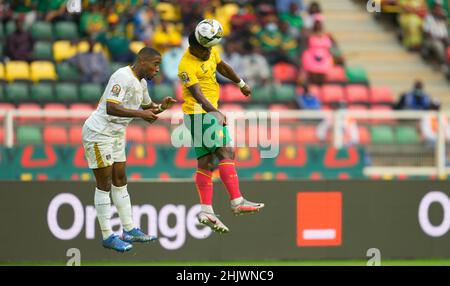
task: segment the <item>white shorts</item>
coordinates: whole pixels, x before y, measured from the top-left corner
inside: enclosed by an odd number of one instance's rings
[[[86,158],[90,169],[95,169],[102,168],[110,166],[116,162],[125,162],[126,160],[125,147],[126,143],[125,139],[125,135],[116,137],[112,137],[101,134],[90,129],[84,124],[82,131],[83,146],[84,148]]]

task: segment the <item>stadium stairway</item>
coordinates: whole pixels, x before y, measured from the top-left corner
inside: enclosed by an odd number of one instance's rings
[[[418,78],[422,79],[425,85],[425,89],[432,97],[441,101],[443,109],[450,109],[450,88],[442,73],[434,70],[423,62],[418,54],[406,51],[397,40],[393,29],[386,29],[382,24],[377,22],[371,14],[366,11],[366,6],[355,0],[320,0],[325,16],[325,27],[335,37],[345,57],[347,66],[362,66],[367,70],[371,86],[386,86],[391,88],[397,96],[401,93],[411,89],[414,79]]]

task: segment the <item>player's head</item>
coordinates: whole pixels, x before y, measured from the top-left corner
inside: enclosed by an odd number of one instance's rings
[[[158,73],[160,69],[161,60],[161,54],[156,50],[150,47],[144,47],[138,52],[135,63],[136,69],[140,70],[141,76],[149,80],[150,80]]]
[[[196,40],[194,31],[189,36],[188,41],[189,39],[189,49],[191,54],[200,59],[204,61],[208,60],[211,54],[211,48],[208,48],[204,47]]]

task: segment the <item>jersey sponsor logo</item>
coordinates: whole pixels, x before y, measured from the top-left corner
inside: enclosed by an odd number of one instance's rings
[[[110,160],[111,159],[111,155],[109,154],[105,156],[106,160]]]
[[[118,96],[121,90],[121,89],[120,85],[116,84],[112,87],[111,93],[113,94],[111,95]]]
[[[181,80],[185,83],[188,83],[190,80],[189,75],[185,72],[181,72],[180,75]]]

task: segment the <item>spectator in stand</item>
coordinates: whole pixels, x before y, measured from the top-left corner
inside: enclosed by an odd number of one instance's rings
[[[83,11],[80,21],[80,31],[86,35],[91,37],[96,36],[100,33],[107,31],[107,22],[105,17],[101,11],[99,4],[94,3],[89,6],[88,11]]]
[[[303,26],[306,31],[304,32],[307,32],[313,29],[314,24],[315,20],[316,22],[317,16],[323,17],[320,5],[316,2],[315,1],[311,2],[308,8],[308,13],[302,17],[303,19]]]
[[[287,62],[291,63],[296,66],[298,66],[299,50],[299,42],[289,31],[290,27],[288,23],[283,21],[279,23],[279,29],[282,35],[282,38],[281,51],[286,59]]]
[[[414,51],[419,50],[422,43],[422,27],[423,19],[427,12],[426,4],[425,0],[402,0],[399,2],[402,11],[399,15],[399,21],[402,32],[403,41],[403,45],[408,49]]]
[[[280,30],[278,24],[278,20],[276,16],[269,16],[267,22],[261,30],[257,33],[257,37],[259,41],[263,54],[266,58],[270,65],[274,65],[278,62],[293,62],[283,50],[283,41],[284,35]]]
[[[316,21],[312,32],[308,38],[308,45],[302,56],[302,66],[306,74],[308,82],[321,85],[325,83],[326,75],[333,66],[334,62],[333,57],[330,51],[335,43],[332,37],[324,31],[322,21]]]
[[[404,94],[400,97],[399,101],[394,108],[401,110],[428,110],[432,105],[430,97],[424,92],[424,88],[423,84],[420,80],[416,80],[416,81],[412,90]]]
[[[287,13],[291,10],[292,7],[291,6],[293,3],[296,7],[295,15],[296,14],[301,13],[305,7],[304,2],[303,0],[275,0],[276,7],[278,14]]]
[[[156,50],[157,50],[163,55],[169,49],[175,47],[180,46],[182,41],[181,33],[177,30],[174,24],[170,24],[166,21],[162,20],[160,25],[157,26],[153,35],[153,44]]]
[[[297,104],[299,109],[310,110],[320,110],[321,108],[321,103],[317,96],[317,95],[314,94],[310,92],[307,84],[304,84],[303,87],[302,92],[297,94],[296,101]]]
[[[5,54],[7,58],[11,60],[28,61],[32,61],[32,55],[33,47],[34,43],[31,35],[29,32],[24,30],[23,24],[24,24],[22,19],[19,18],[15,20],[16,30],[6,38]]]
[[[424,43],[422,53],[427,58],[430,54],[434,54],[437,58],[441,67],[445,69],[446,55],[446,49],[449,44],[449,40],[447,26],[447,19],[446,14],[442,6],[439,2],[436,2],[433,7],[431,13],[426,16],[423,26],[424,38]]]
[[[108,62],[107,60],[101,51],[97,52],[94,49],[96,42],[92,40],[89,40],[89,50],[84,53],[78,53],[73,57],[67,60],[68,62],[76,67],[80,71],[81,75],[81,82],[91,82],[95,83],[104,84],[107,82],[109,75],[108,66]]]
[[[289,6],[289,10],[280,14],[280,20],[283,22],[287,22],[289,26],[288,27],[288,31],[290,35],[296,39],[299,39],[301,35],[302,27],[303,29],[303,20],[300,13],[300,9],[299,8],[295,2],[291,2]]]
[[[101,33],[96,39],[107,47],[109,51],[113,61],[118,62],[129,63],[134,61],[135,56],[132,52],[129,47],[130,42],[127,37],[125,33],[125,29],[123,25],[120,25],[118,17],[111,16],[109,17],[110,31]]]
[[[170,49],[163,55],[161,68],[165,79],[166,79],[173,84],[176,84],[178,81],[178,70],[173,67],[177,67],[184,53],[184,49],[180,46],[176,47],[174,47]]]
[[[222,53],[221,54],[221,59],[233,68],[234,71],[239,74],[243,74],[242,57],[240,53],[239,52],[239,42],[235,41],[231,38],[230,38],[223,45],[224,49]],[[220,83],[231,83],[231,81],[219,73],[217,73],[217,81]]]
[[[423,117],[422,117],[420,125],[421,132],[425,140],[426,145],[430,148],[434,148],[438,137],[439,127],[438,115],[429,113]],[[450,127],[446,116],[442,117],[443,122],[444,134],[446,141],[450,141]],[[439,103],[434,102],[430,107],[430,111],[439,111],[440,107]]]
[[[258,46],[254,46],[249,42],[244,42],[242,53],[242,66],[243,70],[242,74],[246,81],[250,86],[262,86],[267,84],[270,80],[271,72],[269,64],[266,59],[261,53]]]

